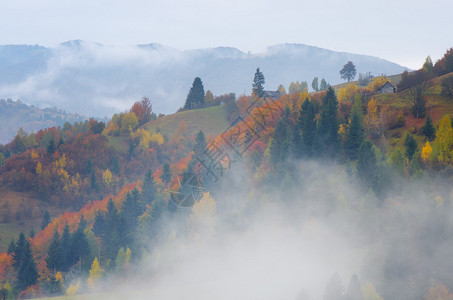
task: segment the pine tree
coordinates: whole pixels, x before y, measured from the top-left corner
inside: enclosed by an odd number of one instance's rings
[[[93,231],[96,236],[103,236],[105,233],[106,228],[106,224],[105,217],[101,210],[97,210],[99,211],[96,211],[93,226]]]
[[[171,180],[170,166],[168,162],[166,162],[165,164],[164,162],[161,178],[164,184],[169,184]]]
[[[23,261],[25,245],[27,241],[24,233],[22,232],[21,232],[17,241],[15,245],[14,251],[12,255],[12,263],[13,267],[17,270],[19,269]]]
[[[103,243],[105,251],[105,255],[107,259],[113,260],[115,257],[120,247],[120,238],[121,234],[119,232],[121,224],[121,219],[118,213],[118,211],[114,204],[112,199],[110,198],[107,204],[107,212],[105,216],[105,220],[106,228]]]
[[[413,159],[412,158],[418,146],[416,141],[414,137],[408,133],[406,133],[405,142],[404,141],[405,147],[405,154],[409,161]]]
[[[50,222],[50,215],[48,210],[46,210],[43,215],[43,218],[41,224],[41,230],[44,230],[46,227]]]
[[[187,96],[186,101],[184,107],[184,109],[188,110],[200,108],[204,107],[204,101],[205,93],[202,81],[199,77],[196,77],[193,82],[192,86]]]
[[[29,286],[37,284],[38,274],[35,262],[31,251],[30,242],[26,240],[23,250],[23,255],[21,264],[18,271],[17,278],[17,286],[19,290],[24,290]]]
[[[433,124],[432,120],[430,116],[427,116],[426,120],[424,124],[421,128],[421,133],[426,136],[429,141],[433,141],[435,137],[436,131],[436,130]]]
[[[52,154],[54,153],[56,149],[54,139],[53,141],[53,136],[50,140],[50,141],[47,147],[47,152],[48,154]]]
[[[322,91],[327,90],[328,86],[328,85],[325,79],[323,77],[320,84],[320,90]]]
[[[318,77],[314,77],[312,83],[312,88],[314,91],[318,91],[319,90],[318,81]]]
[[[60,270],[62,269],[62,264],[63,260],[62,253],[63,255],[63,250],[61,246],[61,240],[60,235],[57,229],[55,229],[48,249],[46,261],[47,268],[55,273]]]
[[[354,111],[351,117],[348,131],[346,137],[344,148],[346,154],[349,159],[353,160],[357,159],[358,154],[358,150],[364,138],[363,129],[361,122],[360,117],[358,112]]]
[[[69,225],[66,223],[63,229],[63,232],[61,236],[62,260],[61,270],[64,272],[68,271],[72,265],[71,246],[72,248],[72,239],[70,231]]]
[[[270,147],[270,154],[271,162],[275,165],[280,162],[284,162],[288,158],[291,142],[291,129],[289,125],[289,116],[290,112],[289,107],[285,107],[285,111],[283,117],[279,121],[275,129],[272,139]]]
[[[87,225],[83,215],[82,215],[76,230],[75,231],[72,236],[72,248],[71,246],[72,262],[74,263],[78,262],[81,263],[85,258],[89,256],[90,252],[90,248],[84,231]]]
[[[316,121],[315,119],[316,115],[314,106],[312,102],[306,99],[302,107],[303,114],[302,135],[303,154],[307,157],[312,157],[313,153],[313,147],[315,139],[316,131]]]
[[[365,190],[374,185],[376,178],[376,169],[377,165],[376,160],[376,156],[373,148],[373,144],[368,140],[364,140],[360,146],[358,155],[357,168],[357,174],[358,178],[364,182],[365,186]]]
[[[264,95],[264,89],[265,79],[263,74],[260,70],[258,67],[255,73],[253,82],[252,87],[252,91],[254,95],[260,98],[262,98]]]
[[[156,193],[156,189],[152,175],[152,171],[148,170],[143,180],[142,186],[141,197],[144,204],[151,204],[155,197]]]
[[[195,157],[201,159],[202,159],[202,157],[207,148],[207,143],[205,135],[201,129],[196,136],[195,140],[195,144],[193,148],[194,154]]]
[[[15,239],[11,239],[11,241],[8,246],[7,253],[8,254],[12,254],[15,250],[16,244],[14,240]]]
[[[323,103],[321,116],[317,130],[317,140],[318,147],[320,152],[328,157],[333,158],[337,155],[339,140],[338,136],[338,132],[337,109],[338,104],[336,96],[334,91],[332,87],[329,87],[323,100]]]

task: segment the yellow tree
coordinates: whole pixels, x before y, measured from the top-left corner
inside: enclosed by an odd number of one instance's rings
[[[106,169],[103,173],[102,177],[103,181],[106,186],[111,186],[113,182],[113,176],[110,170],[108,169]]]
[[[391,82],[388,78],[384,76],[379,76],[381,77],[375,77],[373,81],[367,86],[367,90],[368,90],[373,93],[377,91],[380,88],[388,81],[391,83]]]
[[[448,164],[453,162],[453,130],[449,116],[445,115],[440,121],[439,126],[434,143],[433,151],[434,159],[442,163]]]
[[[138,119],[134,112],[133,114],[132,112],[130,113],[125,113],[122,118],[121,121],[121,133],[125,134],[127,133],[131,134],[133,131],[138,125]]]
[[[196,202],[192,208],[192,212],[189,218],[188,222],[189,227],[195,238],[197,241],[201,238],[211,236],[214,232],[217,223],[216,204],[214,198],[210,196],[209,192],[203,194],[203,196],[200,200]]]
[[[422,149],[422,154],[421,156],[424,161],[430,160],[429,159],[430,157],[432,152],[432,148],[429,142],[430,141],[426,141],[425,147],[424,145]]]
[[[337,97],[339,103],[353,103],[355,95],[359,93],[360,91],[357,85],[352,83],[345,86],[346,87],[341,87],[338,92]]]
[[[88,279],[87,282],[90,288],[93,289],[95,288],[96,284],[102,277],[104,271],[100,266],[97,257],[95,257],[90,270],[90,274]]]
[[[383,300],[383,299],[377,292],[374,286],[374,285],[369,282],[366,282],[362,288],[362,295],[364,300]]]
[[[364,124],[365,130],[368,135],[371,139],[376,140],[381,136],[382,132],[380,126],[379,117],[376,103],[372,97],[367,106],[367,113],[364,119]]]

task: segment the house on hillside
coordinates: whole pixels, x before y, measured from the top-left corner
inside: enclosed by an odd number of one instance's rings
[[[263,91],[264,94],[263,97],[265,99],[269,98],[273,100],[277,100],[279,99],[281,95],[280,95],[279,91]]]
[[[382,94],[386,94],[395,93],[396,91],[395,87],[388,81],[383,85],[383,86],[376,91],[376,93]]]

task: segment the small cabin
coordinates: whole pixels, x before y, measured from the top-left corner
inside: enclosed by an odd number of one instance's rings
[[[264,93],[263,98],[265,99],[269,98],[273,100],[277,100],[279,99],[281,95],[280,95],[279,91],[266,91],[266,90],[262,92]]]
[[[395,93],[396,91],[395,87],[388,81],[383,85],[383,86],[376,91],[376,93],[383,94],[388,94]]]

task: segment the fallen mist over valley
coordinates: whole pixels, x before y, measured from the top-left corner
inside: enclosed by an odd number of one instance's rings
[[[386,199],[379,199],[370,191],[364,191],[355,179],[349,175],[346,168],[340,165],[306,161],[292,168],[291,175],[286,174],[284,179],[275,177],[273,183],[250,189],[246,172],[234,168],[192,208],[178,209],[173,216],[165,218],[159,238],[152,241],[145,259],[133,263],[128,273],[109,277],[102,286],[110,299],[178,299],[182,297],[188,299],[363,299],[391,299],[416,299],[426,294],[432,284],[452,284],[450,251],[453,242],[452,235],[451,202],[453,198],[453,188],[435,179],[428,184],[418,180],[406,185],[402,191],[396,183],[386,193]]]

